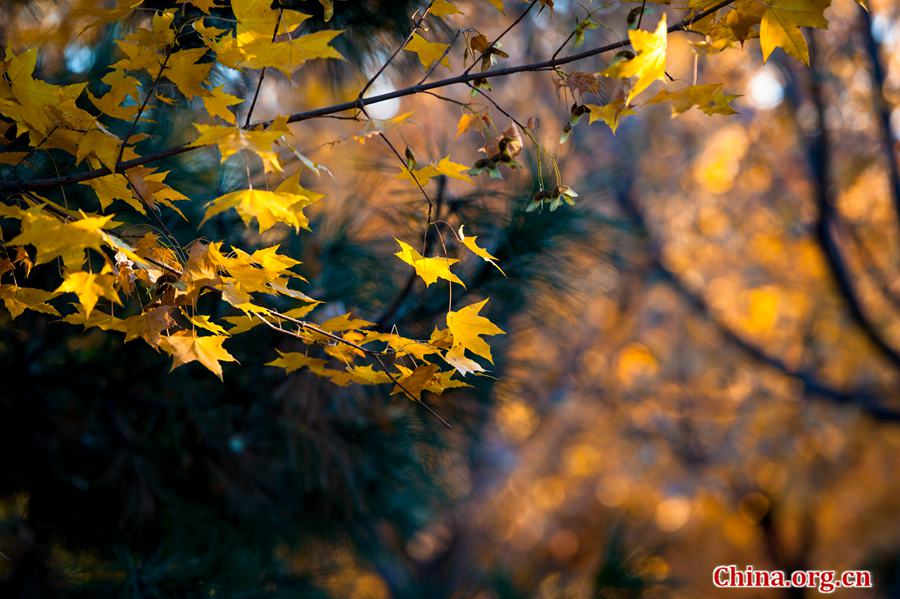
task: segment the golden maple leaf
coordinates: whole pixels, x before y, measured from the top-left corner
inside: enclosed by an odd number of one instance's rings
[[[191,331],[179,331],[171,335],[160,338],[159,347],[168,353],[173,357],[172,371],[182,365],[198,360],[202,365],[215,374],[218,378],[223,379],[220,362],[234,362],[238,361],[223,347],[223,343],[228,337],[216,335],[202,336],[197,336]]]
[[[2,284],[0,287],[0,301],[1,299],[14,320],[27,309],[51,315],[59,316],[59,312],[51,305],[46,302],[56,296],[57,292],[50,292],[39,289],[18,287],[12,284]]]
[[[603,106],[591,104],[585,105],[589,110],[589,125],[599,120],[605,123],[615,135],[622,117],[635,114],[634,110],[626,106],[622,98],[619,98]]]
[[[453,346],[462,348],[493,363],[490,347],[481,337],[506,333],[488,319],[479,315],[480,310],[484,307],[488,300],[486,299],[481,302],[469,305],[457,311],[448,311],[446,318],[447,325],[453,337]]]
[[[470,251],[492,265],[500,271],[500,273],[506,276],[504,271],[496,262],[497,258],[488,252],[485,248],[478,246],[476,242],[478,236],[466,236],[464,233],[464,225],[461,225],[458,232],[459,239]]]
[[[629,38],[636,54],[633,58],[614,63],[601,73],[606,76],[625,78],[638,77],[627,96],[626,103],[630,104],[633,98],[643,91],[656,80],[665,79],[667,43],[667,24],[666,17],[664,13],[655,31],[653,32],[638,30],[629,31]]]
[[[56,293],[75,293],[84,308],[85,317],[89,317],[100,297],[105,298],[120,306],[121,301],[114,287],[116,279],[114,275],[104,272],[97,274],[83,271],[67,272],[61,285],[56,289]]]
[[[452,283],[457,283],[465,287],[464,283],[450,270],[451,266],[460,260],[442,257],[424,257],[417,251],[406,243],[395,238],[401,249],[394,254],[403,261],[414,267],[416,272],[428,286],[436,282],[439,278],[444,279]]]
[[[675,91],[662,90],[646,103],[653,104],[665,102],[670,102],[673,118],[689,110],[695,106],[708,115],[719,114],[726,115],[737,114],[730,102],[740,96],[727,94],[722,91],[724,84],[711,83],[694,85]]]
[[[422,37],[418,33],[414,33],[412,37],[403,50],[416,53],[421,63],[426,70],[431,68],[435,62],[440,61],[440,64],[448,69],[451,68],[448,57],[445,53],[449,45],[437,42],[431,42]]]
[[[799,27],[810,27],[823,28],[828,26],[823,11],[830,6],[832,0],[772,0],[764,3],[767,7],[763,14],[760,25],[760,41],[764,62],[768,59],[774,49],[780,47],[788,54],[809,66],[809,55],[807,43]]]
[[[436,163],[430,164],[418,169],[404,169],[398,174],[398,178],[413,181],[413,177],[423,187],[432,179],[443,175],[449,178],[461,180],[474,184],[474,182],[466,173],[470,168],[462,164],[453,162],[447,155]]]

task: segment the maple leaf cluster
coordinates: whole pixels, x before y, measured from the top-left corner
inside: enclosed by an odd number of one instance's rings
[[[406,123],[411,113],[385,120],[369,119],[364,93],[401,50],[416,55],[428,79],[439,66],[453,72],[455,39],[464,37],[462,72],[432,86],[466,84],[474,96],[487,95],[493,77],[549,67],[528,65],[498,68],[511,58],[500,42],[473,27],[461,28],[453,40],[441,40],[428,19],[450,24],[478,15],[482,2],[435,0],[414,15],[412,32],[351,103],[254,123],[251,117],[267,70],[275,69],[290,78],[308,62],[344,59],[334,44],[342,30],[307,27],[310,15],[263,0],[180,0],[176,9],[143,10],[139,0],[120,0],[111,8],[82,3],[72,15],[86,28],[120,27],[115,58],[102,79],[107,91],[88,90],[86,83],[55,85],[38,77],[39,48],[9,46],[0,65],[0,133],[3,200],[0,217],[18,231],[2,243],[0,299],[14,319],[28,309],[86,328],[121,333],[127,341],[139,339],[171,357],[173,369],[195,361],[222,379],[222,363],[236,362],[226,346],[230,338],[263,326],[303,342],[307,351],[281,353],[268,364],[291,372],[306,369],[337,384],[392,385],[393,391],[418,401],[423,394],[468,385],[460,377],[482,374],[494,359],[485,338],[505,332],[482,314],[488,299],[448,307],[443,322],[426,340],[378,330],[374,323],[346,314],[319,321],[321,303],[301,290],[300,263],[274,245],[248,250],[205,239],[182,245],[163,229],[134,234],[131,211],[153,224],[166,209],[185,219],[179,204],[191,200],[166,182],[169,173],[147,165],[154,160],[136,149],[153,131],[148,107],[175,105],[192,112],[196,138],[164,156],[201,148],[217,148],[222,164],[237,156],[261,166],[265,186],[248,184],[209,201],[199,227],[232,210],[261,236],[277,226],[299,233],[311,227],[305,211],[327,195],[301,185],[303,168],[317,174],[326,169],[293,149],[291,123],[347,111],[363,124],[352,139],[362,144],[375,136],[384,140],[402,164],[397,178],[420,190],[431,206],[427,188],[437,178],[479,185],[478,175],[503,178],[501,168],[521,168],[516,157],[530,145],[539,161],[551,161],[558,180],[542,186],[528,210],[572,204],[579,194],[559,180],[559,169],[532,124],[514,123],[501,132],[487,109],[463,102],[455,136],[477,131],[484,139],[483,158],[470,167],[444,156],[420,166],[410,148],[403,159],[386,136]],[[800,27],[824,27],[829,0],[691,1],[683,22],[670,26],[665,11],[650,30],[632,26],[602,71],[563,71],[568,59],[550,59],[559,87],[575,98],[563,142],[584,114],[616,131],[624,117],[635,114],[645,90],[665,80],[669,33],[689,27],[702,38],[691,42],[698,55],[711,55],[759,36],[764,61],[777,47],[807,64],[810,58]],[[87,169],[58,185],[87,185],[96,196],[96,210],[71,210],[22,175],[37,155],[50,152],[66,155],[72,168]],[[696,107],[708,115],[735,113],[721,83],[664,86],[642,105],[669,103],[674,117]],[[396,257],[429,287],[439,281],[465,289],[465,282],[452,269],[461,259],[448,254],[431,256],[399,238]],[[210,83],[216,68],[258,75],[256,94],[246,100]],[[461,228],[450,229],[458,249],[503,271],[495,255]],[[32,268],[51,263],[59,265],[59,283],[48,290],[27,286]],[[593,13],[579,20],[571,38],[581,46],[601,17]],[[201,310],[201,298],[214,297],[223,308],[215,312]],[[299,158],[300,170],[286,174],[285,151]],[[323,2],[325,22],[333,18],[333,3]],[[187,5],[198,15],[188,20],[178,18]],[[502,13],[505,3],[495,0],[486,3]],[[181,45],[187,31],[198,43]],[[402,96],[426,91],[413,85]],[[552,11],[552,2],[541,2],[539,10]],[[429,229],[447,226],[429,219]]]

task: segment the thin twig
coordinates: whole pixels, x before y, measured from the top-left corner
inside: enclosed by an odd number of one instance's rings
[[[465,69],[464,74],[468,74],[477,64],[489,55],[503,37],[519,24],[537,3],[538,0],[532,0],[526,9],[520,14],[518,18],[514,21],[496,37],[480,55]]]
[[[463,31],[459,28],[438,59],[436,59],[428,69],[423,77],[418,82],[419,85],[423,84],[434,72],[451,50],[453,46]]]
[[[249,128],[252,115],[260,93],[265,77],[267,69],[264,65],[261,70],[255,91],[244,124],[244,129]],[[272,36],[272,43],[274,43],[277,37],[278,30],[282,22],[283,8],[279,8],[277,16],[276,22]]]
[[[367,348],[320,328],[308,322],[292,318],[278,312],[272,311],[274,317],[283,319],[296,325],[358,350],[373,358],[392,382],[410,399],[414,402],[422,405],[424,409],[448,429],[452,429],[452,425],[420,398],[418,398],[407,389],[388,368],[382,357],[375,351]],[[274,330],[308,342],[307,339],[280,326],[276,326],[260,314],[256,314],[257,318]]]
[[[385,327],[397,312],[412,290],[418,276],[415,270],[411,270],[402,288],[382,314],[376,319],[376,323],[381,327]],[[429,233],[431,230],[431,225],[436,219],[440,219],[440,214],[443,203],[446,186],[446,177],[440,177],[438,180],[437,192],[435,198],[435,213],[430,222],[426,223],[425,232],[425,241],[422,253],[423,257],[428,257],[430,252],[433,238]]]
[[[462,107],[468,107],[469,104],[458,100],[429,91],[424,91],[426,92],[421,92],[425,95],[429,95],[443,101],[455,104]]]
[[[178,250],[179,253],[184,254],[184,249],[183,247],[165,223],[155,207],[139,190],[135,185],[127,173],[122,173],[131,188],[147,211],[157,223],[163,233]]]
[[[127,143],[135,129],[151,97],[154,93],[161,78],[167,66],[171,53],[171,47],[167,46],[165,56],[158,72],[146,94],[144,99],[137,113],[120,145],[116,161],[116,172],[121,172],[118,167],[122,164],[122,160]]]
[[[394,51],[375,73],[366,83],[360,91],[358,95],[358,99],[362,99],[365,93],[378,78],[392,62],[399,53],[412,39],[415,34],[430,11],[433,0],[432,0],[419,17],[414,20],[412,29],[405,39]]]

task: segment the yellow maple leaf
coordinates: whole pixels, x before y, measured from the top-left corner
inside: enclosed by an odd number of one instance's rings
[[[760,25],[760,41],[764,62],[768,59],[775,48],[780,47],[788,54],[809,66],[808,46],[800,27],[810,27],[823,28],[828,26],[823,12],[831,4],[831,0],[772,0],[764,3],[768,7],[763,14]]]
[[[465,236],[463,229],[465,225],[461,225],[458,232],[459,238],[465,247],[485,261],[491,264],[501,272],[506,277],[505,273],[501,267],[496,262],[497,258],[491,254],[484,248],[478,246],[476,242],[478,236]]]
[[[601,73],[608,77],[630,78],[637,76],[637,80],[627,95],[626,104],[630,104],[632,99],[654,82],[665,78],[667,42],[667,23],[665,12],[654,32],[639,30],[629,31],[629,38],[636,54],[633,58],[614,63]]]
[[[206,80],[213,65],[212,61],[203,63],[197,62],[208,52],[204,46],[180,51],[170,54],[165,71],[165,77],[170,80],[185,97],[189,99],[196,97],[204,97],[208,92],[202,85]]]
[[[475,361],[465,355],[465,348],[461,345],[456,345],[447,351],[444,356],[445,361],[455,368],[460,374],[464,376],[471,373],[483,372],[485,369]]]
[[[432,257],[426,258],[413,248],[407,244],[395,238],[401,249],[394,254],[403,261],[414,267],[417,274],[429,286],[434,283],[439,279],[444,279],[452,283],[457,283],[465,287],[464,283],[450,270],[451,266],[460,260],[441,257]]]
[[[440,17],[446,17],[455,14],[465,14],[449,0],[434,0],[429,10],[429,14]]]
[[[446,318],[447,326],[453,337],[453,346],[462,348],[493,363],[490,347],[480,336],[489,335],[505,334],[505,332],[479,313],[488,300],[486,299],[481,302],[469,305],[457,311],[448,311]]]
[[[726,115],[737,114],[730,102],[740,96],[727,94],[722,91],[724,84],[700,84],[673,91],[662,90],[646,103],[653,104],[665,102],[670,102],[673,118],[687,111],[696,106],[707,115],[719,114]]]
[[[71,221],[63,221],[49,214],[39,206],[35,206],[22,213],[22,229],[19,235],[10,241],[10,245],[33,245],[37,250],[35,264],[45,263],[61,256],[67,267],[76,269],[80,267],[83,260],[85,249],[93,249],[99,252],[106,239],[102,228],[109,225],[114,215],[100,216],[87,216]]]
[[[414,182],[413,176],[418,183],[424,187],[431,179],[442,175],[451,178],[465,181],[474,184],[474,181],[466,174],[470,167],[451,161],[448,155],[437,162],[418,169],[404,169],[398,174],[398,178],[404,179]]]
[[[247,227],[256,217],[259,232],[263,233],[279,222],[287,224],[298,232],[302,228],[308,228],[308,220],[302,210],[323,196],[303,189],[300,193],[285,191],[280,186],[274,191],[253,189],[241,190],[223,195],[209,203],[201,225],[210,218],[231,208],[236,210]]]
[[[151,17],[151,28],[141,27],[116,42],[125,57],[112,65],[112,67],[129,71],[145,70],[154,77],[160,72],[165,61],[165,49],[174,42],[176,33],[172,26],[174,21],[175,10],[171,9],[156,13]]]
[[[465,133],[477,118],[475,115],[468,113],[463,113],[460,117],[458,121],[457,126],[456,138],[458,138]]]
[[[425,39],[416,32],[404,48],[404,50],[416,53],[425,70],[430,69],[435,62],[440,60],[440,64],[448,69],[451,69],[448,57],[445,52],[449,45],[444,43],[432,42]]]
[[[115,281],[115,276],[106,272],[98,274],[82,271],[74,271],[66,274],[62,284],[56,289],[56,293],[75,293],[84,308],[85,317],[89,317],[99,299],[103,297],[120,306],[121,301],[114,287]]]
[[[364,345],[373,342],[384,342],[399,355],[409,354],[413,356],[417,359],[422,360],[427,355],[438,353],[438,349],[428,343],[424,343],[413,339],[409,339],[393,333],[383,333],[375,331],[367,331],[364,340],[359,344]]]
[[[102,209],[104,210],[108,208],[114,200],[121,200],[125,202],[141,214],[146,214],[143,204],[135,197],[126,177],[117,173],[81,182],[82,185],[86,185],[92,188],[98,197]]]
[[[118,328],[125,333],[125,342],[140,338],[153,347],[158,347],[164,332],[173,327],[175,322],[171,315],[174,307],[166,305],[162,305],[147,310],[139,314],[131,316],[122,320]]]
[[[59,312],[51,305],[45,302],[55,297],[58,293],[45,291],[40,289],[19,287],[11,284],[2,284],[0,287],[0,298],[11,315],[14,320],[27,309],[38,312],[59,316]]]
[[[591,104],[585,105],[589,110],[589,125],[599,120],[605,123],[615,135],[622,117],[635,114],[634,110],[626,106],[623,99],[620,98],[602,106]]]
[[[221,153],[221,161],[225,162],[228,158],[240,151],[245,150],[255,153],[262,161],[265,172],[282,171],[277,152],[272,145],[288,132],[286,117],[281,117],[273,122],[268,128],[257,130],[248,130],[236,127],[198,124],[194,125],[200,133],[199,137],[190,144],[195,147],[210,145],[216,145]]]
[[[370,364],[365,365],[355,365],[346,371],[350,382],[359,384],[372,385],[382,384],[392,382],[389,376],[385,371],[377,370]]]
[[[205,315],[197,314],[189,318],[190,322],[196,326],[217,335],[228,335],[227,331],[220,325],[210,320],[209,316]]]
[[[124,331],[123,320],[101,311],[94,311],[90,315],[86,314],[82,304],[75,304],[76,312],[68,314],[61,320],[69,324],[78,325],[88,328],[98,328],[103,331]]]
[[[278,276],[283,275],[301,278],[300,276],[287,270],[301,264],[301,262],[283,254],[278,254],[279,245],[276,245],[254,251],[250,256],[252,260],[264,270]],[[310,298],[304,298],[308,301],[315,301]]]
[[[78,146],[76,152],[76,164],[80,164],[87,156],[93,156],[99,160],[102,165],[113,171],[115,170],[121,144],[121,140],[104,130],[98,129],[91,129],[84,134],[78,142]],[[123,158],[133,158],[134,156],[123,156]]]
[[[33,48],[18,55],[13,54],[11,50],[7,51],[7,62],[3,71],[4,87],[8,81],[9,96],[0,99],[0,114],[12,119],[17,124],[18,136],[28,132],[32,146],[46,142],[45,138],[52,129],[73,125],[73,129],[81,129],[86,124],[93,123],[93,118],[75,105],[75,101],[88,84],[84,83],[61,86],[56,86],[34,78],[33,74],[37,63],[37,48]]]
[[[417,400],[421,400],[421,394],[426,388],[430,386],[439,369],[438,365],[432,364],[422,364],[411,371],[404,367],[397,365],[404,376],[399,377],[391,393],[393,394],[402,393],[410,395]]]
[[[438,372],[434,377],[431,382],[426,388],[427,391],[437,394],[442,394],[446,389],[466,387],[470,387],[472,386],[460,380],[453,379],[453,375],[457,372],[453,370],[442,372]]]
[[[215,374],[221,381],[223,377],[220,362],[236,362],[237,360],[223,347],[223,343],[228,337],[216,335],[202,336],[196,336],[192,331],[179,331],[171,335],[160,338],[159,347],[168,353],[173,357],[172,371],[182,365],[198,360],[202,365]]]
[[[140,81],[121,69],[114,69],[100,80],[109,86],[109,90],[101,97],[94,96],[89,90],[87,96],[95,107],[103,113],[121,120],[133,120],[138,110],[139,89]],[[136,100],[126,106],[121,106],[130,97]]]
[[[319,325],[319,328],[332,333],[348,331],[354,329],[367,328],[375,325],[374,323],[361,319],[353,319],[348,312],[342,315],[332,318]]]
[[[275,29],[275,24],[280,22],[278,34],[289,32],[308,19],[310,15],[289,9],[283,10],[279,20],[278,10],[272,10],[272,3],[268,0],[231,0],[231,7],[237,21],[236,38],[241,45],[246,45],[257,41],[266,42],[271,42]]]
[[[140,166],[129,169],[127,177],[138,198],[143,200],[153,209],[157,203],[176,211],[183,219],[187,220],[183,213],[172,203],[176,201],[187,201],[187,197],[164,183],[169,171],[157,172],[155,168]]]
[[[342,60],[343,56],[333,47],[329,43],[344,31],[340,30],[324,30],[315,32],[282,42],[258,41],[241,49],[245,54],[244,59],[238,63],[240,67],[259,69],[266,67],[276,68],[289,77],[308,60],[329,58]]]
[[[232,6],[237,22],[235,37],[218,37],[224,31],[203,25],[195,26],[206,45],[215,51],[220,62],[234,69],[245,68],[261,69],[268,67],[277,68],[288,77],[306,61],[319,58],[343,59],[339,52],[329,44],[336,37],[341,34],[342,30],[322,30],[305,35],[293,36],[283,41],[272,41],[280,13],[271,9],[271,3],[264,0],[233,0]],[[311,15],[283,9],[277,35],[282,36],[291,33]]]
[[[243,99],[224,92],[224,85],[211,89],[208,96],[203,96],[202,99],[206,111],[212,116],[218,116],[233,125],[236,124],[235,114],[228,107],[242,103]]]
[[[283,368],[287,374],[306,367],[310,369],[313,373],[321,375],[325,373],[326,360],[316,358],[312,358],[302,353],[296,352],[284,352],[276,350],[280,357],[264,365]]]
[[[255,292],[271,292],[269,284],[280,277],[280,271],[273,271],[258,267],[252,256],[242,251],[235,249],[232,256],[221,252],[222,243],[213,243],[205,246],[206,252],[202,260],[195,260],[189,264],[191,278],[197,277],[193,285],[213,285],[223,290],[225,299],[231,303],[241,297],[238,303],[250,302],[251,297],[247,294]],[[224,273],[220,280],[215,279],[215,273]],[[213,266],[209,271],[205,268],[209,265]]]

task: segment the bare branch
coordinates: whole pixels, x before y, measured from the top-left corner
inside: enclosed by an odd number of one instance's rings
[[[633,194],[631,177],[626,174],[616,192],[616,200],[622,209],[647,239],[648,252],[653,265],[665,279],[689,304],[696,312],[713,325],[719,334],[727,341],[753,359],[801,382],[807,395],[819,398],[836,404],[856,406],[866,414],[879,421],[900,423],[900,411],[882,404],[878,397],[871,392],[860,390],[840,390],[821,380],[813,373],[793,368],[780,358],[770,354],[762,348],[732,329],[715,314],[702,295],[690,289],[682,280],[679,275],[667,267],[662,260],[662,250],[654,237]]]
[[[884,95],[885,81],[885,70],[880,55],[879,45],[872,33],[872,23],[870,14],[867,10],[860,8],[860,15],[865,48],[871,66],[872,88],[872,98],[879,125],[879,134],[883,153],[887,164],[891,195],[898,220],[900,222],[900,169],[895,151],[891,123],[891,107]]]
[[[842,252],[833,227],[836,220],[837,211],[829,184],[828,170],[831,162],[831,151],[820,79],[822,74],[816,70],[817,62],[815,36],[812,36],[810,47],[811,58],[810,83],[810,93],[817,119],[816,128],[806,139],[807,155],[818,214],[815,226],[815,233],[837,290],[844,301],[854,322],[874,347],[898,369],[900,369],[900,354],[887,340],[868,316],[853,281],[852,276]]]

